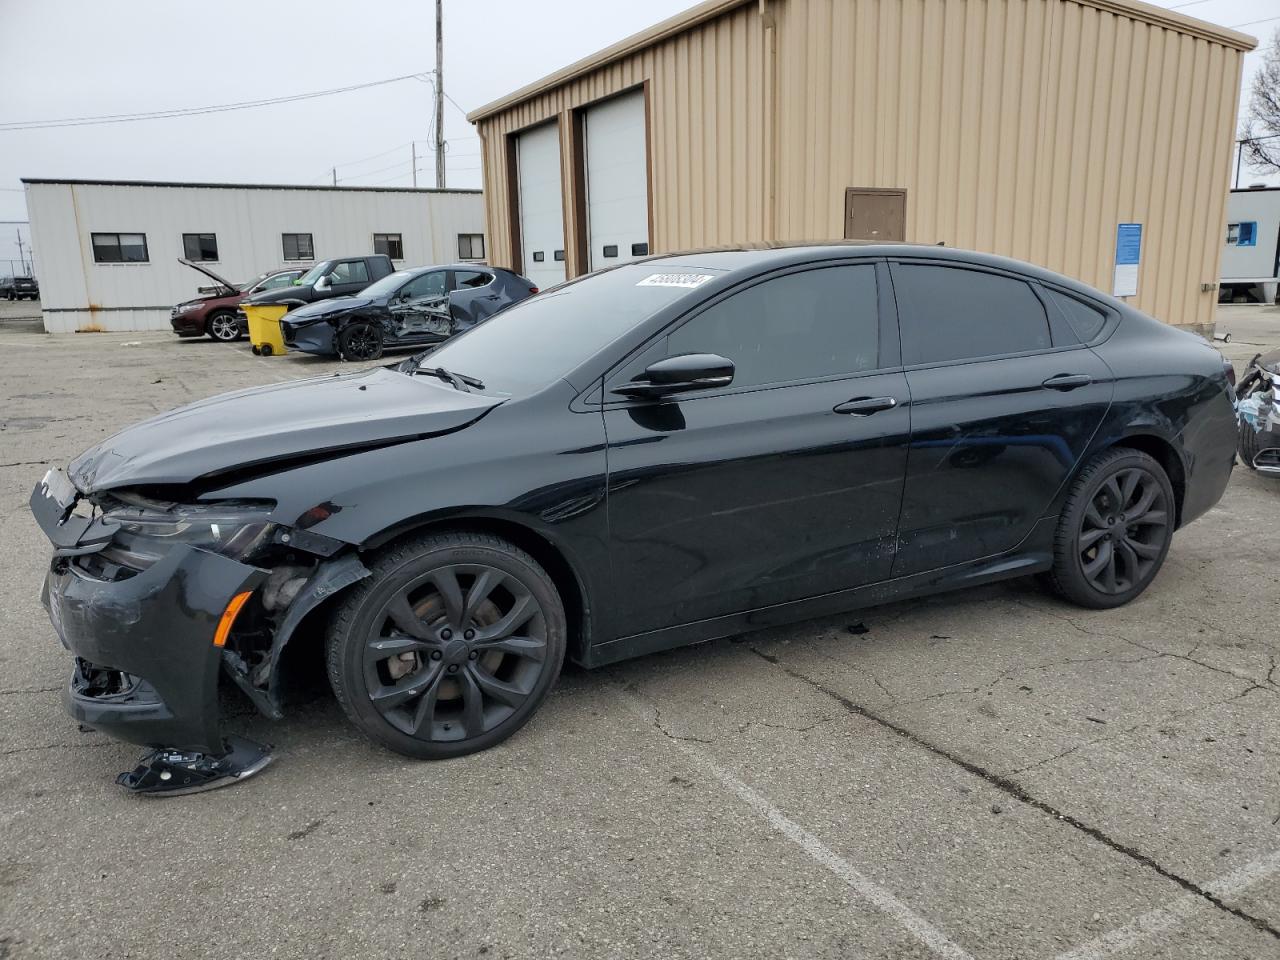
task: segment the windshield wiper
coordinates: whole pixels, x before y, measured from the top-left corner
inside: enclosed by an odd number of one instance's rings
[[[485,384],[477,378],[449,371],[443,367],[428,368],[415,366],[409,372],[418,375],[428,375],[443,380],[462,392],[470,392],[469,388],[481,390],[485,389]]]

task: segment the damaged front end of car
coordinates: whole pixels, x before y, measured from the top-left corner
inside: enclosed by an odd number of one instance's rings
[[[132,771],[121,774],[117,782],[136,792],[152,794],[186,793],[236,782],[262,769],[271,760],[270,747],[222,732],[218,707],[219,673],[225,671],[266,717],[281,718],[280,656],[306,616],[331,595],[369,574],[354,552],[339,553],[346,544],[307,531],[307,517],[291,528],[271,519],[272,501],[187,502],[133,490],[81,493],[61,471],[53,468],[33,490],[30,509],[55,548],[42,598],[61,641],[74,656],[72,676],[64,695],[68,712],[81,724],[154,749]]]
[[[1241,460],[1248,466],[1265,475],[1280,476],[1280,350],[1264,355],[1256,355],[1249,363],[1236,388],[1237,409],[1239,417],[1239,440],[1238,449]]]

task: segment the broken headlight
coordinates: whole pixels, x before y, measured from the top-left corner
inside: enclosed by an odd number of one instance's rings
[[[238,560],[245,560],[271,541],[276,525],[268,519],[273,502],[228,502],[205,505],[138,505],[130,504],[105,512],[104,519],[118,524],[113,543],[138,560],[156,560],[171,546],[181,543]]]

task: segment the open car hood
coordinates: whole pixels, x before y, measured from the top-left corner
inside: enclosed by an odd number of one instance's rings
[[[238,287],[205,267],[183,258],[177,258],[179,262],[192,269],[196,270],[214,280],[220,287],[225,288],[227,294],[238,293],[239,291]]]
[[[327,459],[363,450],[456,431],[476,421],[503,399],[458,391],[437,381],[377,368],[361,373],[287,382],[224,394],[165,413],[127,428],[87,451],[71,463],[68,475],[83,493],[138,486],[198,483],[209,487],[252,475],[263,475],[297,466],[301,462]]]

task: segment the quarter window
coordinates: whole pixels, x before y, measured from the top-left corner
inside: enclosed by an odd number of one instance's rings
[[[671,333],[667,339],[667,354],[712,353],[726,357],[735,363],[734,387],[750,386],[856,373],[877,367],[879,328],[875,268],[871,265],[848,265],[804,271],[767,280],[717,303]]]
[[[1107,318],[1103,312],[1073,297],[1048,288],[1041,288],[1049,302],[1065,316],[1076,335],[1082,342],[1087,343],[1099,334],[1105,325]]]
[[[402,239],[402,235],[398,233],[374,233],[373,238],[373,254],[387,255],[392,260],[404,260]]]
[[[1051,348],[1051,341],[1045,309],[1026,282],[976,270],[937,265],[898,264],[893,267],[894,292],[898,308],[904,363],[909,365],[986,357]]]
[[[282,237],[283,257],[285,261],[314,260],[312,233],[283,233]]]
[[[461,260],[480,260],[485,258],[484,238],[483,234],[459,234],[458,239],[458,255]]]
[[[183,234],[183,245],[185,258],[190,261],[201,262],[215,262],[219,260],[216,235],[212,233]]]
[[[455,271],[455,289],[462,289],[482,287],[486,285],[493,279],[491,275],[482,272],[468,271]]]
[[[140,233],[91,233],[91,242],[95,263],[126,263],[149,262],[149,257],[146,236]]]

